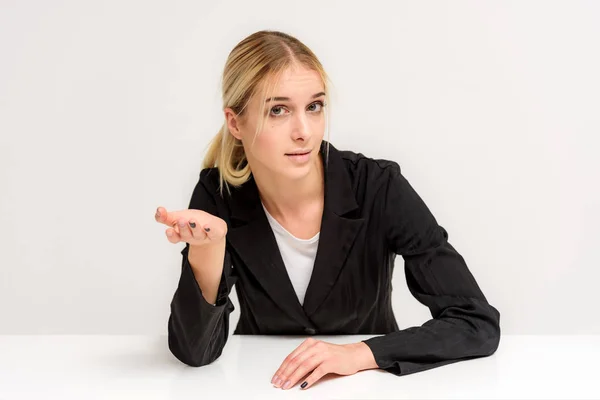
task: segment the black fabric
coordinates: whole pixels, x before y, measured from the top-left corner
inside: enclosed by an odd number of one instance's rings
[[[375,159],[348,150],[342,151],[323,141],[320,149],[325,166],[325,201],[318,248],[313,271],[303,306],[299,302],[287,273],[273,233],[261,205],[256,184],[252,178],[242,186],[220,196],[218,188],[219,174],[216,168],[202,170],[188,207],[204,210],[225,220],[228,226],[223,271],[216,306],[206,303],[187,260],[188,244],[182,251],[182,271],[172,302],[168,325],[169,347],[175,357],[190,366],[201,366],[212,362],[220,356],[228,338],[230,313],[235,309],[228,296],[234,286],[239,300],[241,315],[233,334],[298,335],[368,334],[377,335],[364,341],[372,351],[379,367],[397,375],[405,375],[463,360],[491,355],[497,350],[500,338],[500,313],[488,302],[462,257],[448,241],[448,234],[402,174],[398,162]],[[397,254],[403,257],[407,285],[412,295],[430,310],[432,318],[421,325],[399,330],[391,304],[392,277]]]

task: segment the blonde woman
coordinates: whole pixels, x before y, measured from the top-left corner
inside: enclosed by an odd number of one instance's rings
[[[326,374],[350,375],[362,370],[379,368],[401,376],[467,359],[493,355],[500,341],[499,312],[487,301],[461,255],[449,244],[447,231],[441,227],[394,161],[370,158],[358,152],[337,149],[325,139],[330,81],[316,55],[293,36],[277,31],[259,31],[242,40],[229,55],[222,78],[224,124],[211,143],[187,210],[171,211],[158,207],[155,220],[167,226],[166,235],[171,244],[184,243],[180,280],[173,297],[168,325],[169,347],[174,357],[193,367],[209,364],[220,356],[228,338],[230,314],[234,307],[228,296],[235,285],[241,313],[234,334],[299,334],[310,336],[275,368],[272,383],[277,388],[309,387]],[[430,309],[433,318],[420,325],[399,331],[392,308],[391,284],[396,254],[403,257],[407,284],[413,296]],[[372,334],[377,336],[359,342],[339,345],[318,340],[320,334]]]

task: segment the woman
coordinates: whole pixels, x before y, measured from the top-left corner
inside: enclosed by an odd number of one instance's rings
[[[494,354],[500,339],[499,312],[489,304],[459,253],[447,242],[449,237],[405,178],[396,162],[369,158],[360,153],[339,150],[323,139],[327,118],[328,78],[316,56],[302,42],[281,32],[260,31],[241,41],[229,55],[223,77],[224,124],[210,146],[187,210],[169,211],[159,206],[155,219],[169,227],[165,232],[170,243],[184,243],[181,276],[172,301],[168,327],[170,351],[182,362],[195,367],[209,364],[221,355],[229,333],[229,315],[234,308],[228,297],[235,283],[241,311],[235,334],[302,334],[311,336],[289,354],[276,371],[271,383],[286,390],[301,382],[301,388],[308,388],[327,373],[349,375],[365,369],[380,368],[401,376],[471,358]],[[391,307],[391,284],[395,255],[403,255],[407,284],[413,296],[430,309],[433,318],[420,326],[399,330]],[[312,338],[320,334],[380,334],[367,340],[341,346]]]

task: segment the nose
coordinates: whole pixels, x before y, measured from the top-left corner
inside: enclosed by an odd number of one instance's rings
[[[296,140],[301,139],[306,140],[311,136],[309,122],[307,116],[301,113],[297,113],[294,117],[292,129],[292,139]]]

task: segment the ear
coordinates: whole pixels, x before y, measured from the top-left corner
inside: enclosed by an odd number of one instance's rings
[[[241,130],[240,131],[241,121],[241,117],[235,114],[235,113],[231,108],[227,107],[224,111],[225,118],[228,128],[229,132],[236,138],[240,140],[242,139]]]

